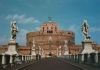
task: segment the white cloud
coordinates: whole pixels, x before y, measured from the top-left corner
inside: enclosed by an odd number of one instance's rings
[[[90,32],[100,32],[100,28],[95,27],[91,27],[90,30]]]
[[[77,32],[78,28],[77,29],[76,25],[72,25],[67,29],[74,32]]]
[[[6,16],[6,19],[9,20],[15,20],[19,23],[26,23],[24,24],[29,23],[39,23],[39,20],[34,19],[36,18],[30,17],[26,17],[26,15],[20,15],[16,14],[14,15],[10,15]]]
[[[26,43],[26,35],[29,31],[25,29],[21,29],[18,34],[17,37],[17,42],[21,45],[25,45]]]

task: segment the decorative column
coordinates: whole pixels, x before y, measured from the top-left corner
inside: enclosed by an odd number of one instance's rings
[[[27,57],[29,62],[29,58],[30,56],[28,55]]]
[[[81,61],[84,62],[84,54],[82,54],[81,58],[82,56]]]
[[[69,54],[69,60],[71,60],[71,54]]]
[[[30,59],[30,55],[28,55],[28,62]]]
[[[92,62],[91,61],[90,58],[91,60],[90,56],[90,52],[88,55],[88,63]]]
[[[95,57],[95,61],[97,65],[98,63],[98,52],[96,52]]]
[[[5,62],[5,54],[2,54],[2,63],[4,66]]]
[[[28,55],[26,55],[26,59],[28,62]]]
[[[27,59],[29,62],[29,55],[27,55]]]
[[[24,61],[26,61],[26,58],[24,54]]]
[[[24,60],[24,56],[22,54],[22,62]]]
[[[78,53],[76,56],[76,60],[78,63]]]
[[[10,57],[10,59],[9,63],[12,64],[13,63],[13,59],[11,54]]]
[[[26,54],[26,61],[28,61],[28,56]]]
[[[30,60],[32,60],[32,56],[30,54]]]
[[[26,62],[28,60],[28,56],[26,54]]]
[[[31,55],[29,55],[29,60],[31,60]]]
[[[32,61],[33,57],[31,54],[31,59]]]
[[[76,54],[74,54],[74,62],[76,59]]]
[[[25,54],[25,61],[27,61],[26,56]]]

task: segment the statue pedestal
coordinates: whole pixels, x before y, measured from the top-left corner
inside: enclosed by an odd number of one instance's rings
[[[68,55],[69,53],[67,43],[68,45],[68,41],[67,40],[63,41],[65,42],[64,49],[64,55]]]
[[[64,52],[64,55],[68,55],[69,53],[67,45],[63,46],[65,47],[64,50],[65,48]]]
[[[34,38],[33,41],[33,46],[31,48],[31,55],[35,56],[36,55],[35,48],[36,48]]]
[[[10,55],[18,55],[17,51],[16,46],[17,45],[15,40],[10,40],[10,42],[8,44],[8,49],[5,53],[5,54]]]
[[[64,53],[64,55],[68,55],[69,53],[67,49]]]
[[[82,54],[88,53],[89,54],[95,52],[95,51],[92,47],[92,41],[89,39],[87,39],[83,41],[82,44],[83,48],[84,48],[82,52]]]
[[[36,55],[35,50],[36,49],[32,49],[31,54],[32,55]]]

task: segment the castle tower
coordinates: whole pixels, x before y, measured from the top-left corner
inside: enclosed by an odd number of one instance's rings
[[[66,45],[69,44],[68,46],[72,44],[74,44],[75,40],[75,36],[74,32],[61,30],[58,26],[58,23],[54,21],[53,22],[50,17],[49,19],[50,20],[46,22],[42,22],[44,23],[40,26],[40,30],[35,32],[31,32],[27,33],[27,37],[26,35],[27,39],[27,46],[31,47],[33,46],[29,44],[32,43],[33,39],[34,39],[34,40],[37,44],[36,48],[37,47],[39,47],[40,45],[40,47],[43,51],[42,55],[48,56],[50,52],[51,49],[51,51],[53,56],[57,56],[59,51],[58,47],[59,49],[59,46],[63,47],[60,49],[61,53],[59,54],[64,55],[64,50],[65,52],[64,48],[65,42],[64,43],[65,40],[70,42],[66,43]],[[52,39],[50,42],[49,37],[53,38]]]

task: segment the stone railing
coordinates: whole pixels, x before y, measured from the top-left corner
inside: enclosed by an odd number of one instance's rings
[[[69,61],[72,61],[78,63],[82,63],[91,65],[98,66],[100,67],[100,52],[96,52],[98,53],[94,53],[86,54],[88,53],[84,54],[79,54],[75,55],[77,54],[73,55],[68,55],[60,56],[60,58],[63,58]]]
[[[12,55],[0,54],[0,67],[4,67],[3,68],[7,67],[7,65],[11,65],[9,66],[16,64],[21,64],[25,62],[29,62],[33,60],[33,62],[36,58],[36,56],[28,55]]]

